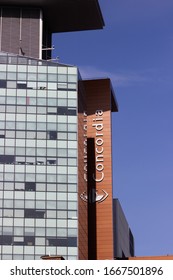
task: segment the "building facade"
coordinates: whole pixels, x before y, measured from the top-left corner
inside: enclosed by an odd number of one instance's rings
[[[86,112],[87,126],[87,137],[88,139],[87,144],[88,168],[87,166],[88,190],[88,239],[89,259],[113,259],[114,255],[113,248],[113,204],[112,157],[112,112],[118,112],[118,107],[110,79],[104,78],[106,79],[99,79],[83,81],[86,94],[87,114]]]
[[[76,1],[42,0],[41,5],[39,0],[0,0],[0,156],[0,259],[5,260],[40,259],[41,255],[45,259],[55,258],[62,259],[114,259],[114,233],[112,163],[112,112],[118,112],[118,107],[110,79],[87,80],[83,81],[76,67],[49,61],[51,57],[51,36],[53,32],[63,32],[99,29],[103,28],[104,24],[98,1],[94,0]]]
[[[134,257],[135,248],[134,243],[134,238],[122,208],[120,203],[118,199],[113,199],[113,210],[114,230],[114,258],[119,259],[127,258],[130,257]]]
[[[66,258],[78,258],[78,247],[77,240],[78,234],[77,211],[78,207],[77,186],[78,179],[77,166],[78,155],[77,144],[77,102],[78,73],[76,67],[70,67],[9,54],[0,53],[0,108],[1,112],[0,131],[0,170],[1,189],[0,193],[1,211],[1,226],[0,243],[2,259],[35,259],[45,254],[62,255]]]
[[[82,191],[87,190],[87,182],[84,178],[84,170],[87,158],[84,154],[84,142],[88,137],[83,129],[84,113],[86,109],[86,96],[84,87],[80,80],[80,76],[76,67],[50,62],[52,46],[51,41],[52,32],[63,32],[99,29],[103,28],[104,24],[98,1],[94,0],[78,1],[69,1],[45,0],[41,2],[36,0],[0,0],[0,110],[1,114],[0,123],[0,259],[39,259],[43,255],[62,256],[66,259],[88,259],[88,204],[80,198]]]

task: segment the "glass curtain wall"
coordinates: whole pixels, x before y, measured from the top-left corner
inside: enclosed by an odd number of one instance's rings
[[[77,244],[77,173],[77,84],[78,76],[76,67],[22,57],[4,53],[0,53],[0,259],[39,259],[43,254],[60,255],[67,259],[78,259]]]

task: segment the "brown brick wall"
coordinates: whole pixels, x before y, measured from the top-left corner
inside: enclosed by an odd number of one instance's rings
[[[79,236],[78,240],[79,255],[79,259],[82,260],[88,259],[88,223],[87,218],[88,220],[88,215],[87,210],[88,212],[87,202],[81,199],[81,196],[84,192],[87,193],[87,182],[85,179],[84,175],[87,162],[86,154],[87,150],[87,139],[86,132],[87,134],[86,127],[86,119],[85,115],[86,109],[86,97],[82,82],[79,81],[79,86],[78,107],[78,222],[79,220],[78,225],[79,230],[78,235]]]
[[[111,88],[109,79],[105,79],[101,80],[96,80],[84,81],[87,99],[87,136],[91,143],[91,150],[88,149],[88,156],[90,159],[88,162],[88,181],[89,197],[94,198],[89,193],[98,192],[98,195],[103,195],[105,190],[108,194],[108,196],[104,201],[100,202],[100,201],[89,203],[88,221],[89,223],[89,259],[113,259],[113,231],[112,192],[112,158],[111,129]],[[93,178],[93,173],[95,173],[95,179],[101,182],[96,182]],[[94,226],[93,219],[95,219],[95,229]],[[96,156],[103,155],[98,159]],[[94,150],[92,149],[92,145],[94,145]],[[104,176],[103,180],[100,179]],[[94,164],[95,168],[92,168]]]
[[[6,52],[37,58],[39,58],[40,38],[40,9],[35,9],[25,8],[21,9],[12,7],[13,8],[8,8],[2,7],[0,10],[0,31],[1,29],[0,38],[0,50]]]

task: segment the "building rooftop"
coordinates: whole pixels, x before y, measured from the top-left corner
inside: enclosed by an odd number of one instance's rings
[[[102,78],[101,77],[99,78],[95,78],[89,79],[91,78],[86,79],[82,79],[83,82],[88,81],[97,81],[97,79],[99,83],[102,79],[103,82],[104,80],[107,81],[110,87],[111,99],[111,111],[114,112],[118,112],[118,104],[115,94],[110,78],[104,78],[106,77]]]
[[[104,26],[104,22],[98,0],[40,0],[0,0],[0,6],[14,6],[33,7],[42,8],[44,17],[45,18],[51,32],[54,33],[59,32],[78,31],[87,30],[102,29]]]

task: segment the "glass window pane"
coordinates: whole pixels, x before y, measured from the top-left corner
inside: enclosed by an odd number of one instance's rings
[[[7,79],[12,80],[16,80],[17,78],[16,79],[17,73],[13,72],[7,72]]]

